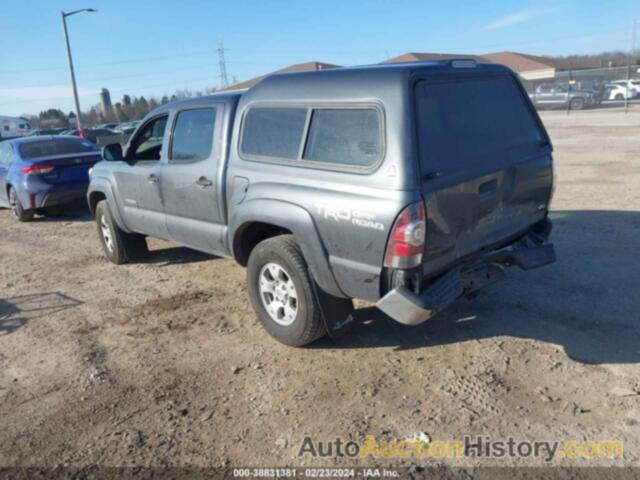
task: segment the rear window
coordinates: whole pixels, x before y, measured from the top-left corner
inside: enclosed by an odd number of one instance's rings
[[[242,153],[255,156],[291,159],[297,159],[306,122],[307,108],[284,108],[254,107],[247,112],[244,121],[241,149]]]
[[[420,82],[416,88],[417,114],[422,172],[438,172],[442,175],[472,171],[477,172],[495,166],[500,167],[525,159],[539,151],[543,135],[515,80],[510,77],[494,77],[468,79],[444,83]]]
[[[98,152],[98,148],[92,143],[86,140],[78,139],[57,139],[53,140],[37,141],[20,144],[19,148],[22,157],[32,159],[51,156],[62,155],[67,155]]]
[[[379,115],[376,109],[317,109],[313,111],[303,159],[315,161],[342,164],[352,166],[370,166],[377,162],[380,155],[380,130]]]

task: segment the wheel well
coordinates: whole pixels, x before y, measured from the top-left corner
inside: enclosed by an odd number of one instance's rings
[[[89,200],[89,204],[90,210],[92,214],[95,214],[95,209],[98,202],[106,199],[106,195],[103,192],[97,191],[90,193]]]
[[[291,234],[292,232],[282,227],[271,224],[260,222],[251,222],[241,226],[236,233],[234,237],[233,248],[234,256],[237,262],[242,266],[246,266],[251,252],[256,245],[265,239],[286,234]]]

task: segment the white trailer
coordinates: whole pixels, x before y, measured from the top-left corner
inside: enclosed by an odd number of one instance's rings
[[[32,132],[32,127],[29,121],[20,117],[0,116],[0,139],[12,138],[24,136]]]

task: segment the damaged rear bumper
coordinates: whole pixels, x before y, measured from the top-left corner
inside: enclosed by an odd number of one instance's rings
[[[377,302],[377,307],[392,318],[405,325],[417,325],[427,320],[447,307],[462,295],[472,295],[485,286],[504,277],[504,269],[510,266],[516,265],[525,270],[536,268],[553,263],[556,259],[554,248],[552,244],[536,244],[525,238],[523,241],[505,248],[490,253],[471,263],[454,269],[443,275],[421,292],[416,293],[402,286],[393,289]]]

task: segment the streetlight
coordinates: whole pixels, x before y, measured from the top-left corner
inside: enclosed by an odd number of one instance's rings
[[[66,22],[66,17],[82,12],[97,12],[97,10],[92,8],[85,8],[66,13],[65,12],[61,12],[62,21],[64,30],[67,52],[70,70],[76,111],[76,117],[77,129],[81,130],[80,109],[79,100],[78,95],[73,63],[69,40],[68,32]]]

